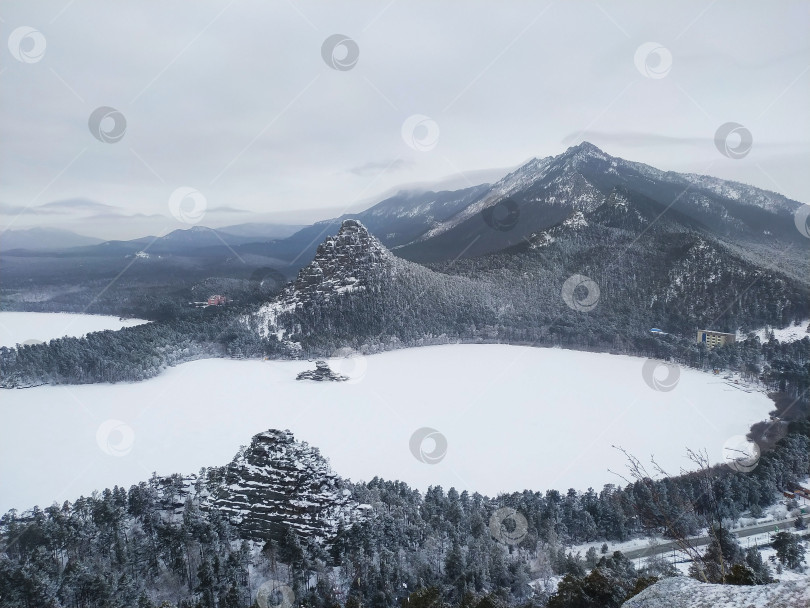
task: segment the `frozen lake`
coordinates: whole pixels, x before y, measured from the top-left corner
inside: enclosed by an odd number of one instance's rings
[[[30,340],[43,341],[66,336],[79,337],[91,332],[111,329],[115,330],[145,323],[148,321],[137,319],[127,319],[121,320],[115,316],[62,313],[0,312],[0,346],[12,347]]]
[[[723,460],[723,445],[731,436],[744,435],[753,423],[766,418],[773,405],[765,395],[730,387],[714,376],[683,368],[673,390],[655,391],[641,376],[645,359],[574,351],[498,345],[446,345],[390,352],[332,365],[353,380],[347,383],[296,382],[296,373],[315,366],[307,361],[202,360],[181,365],[152,380],[134,384],[41,387],[2,392],[0,436],[0,511],[45,506],[118,484],[126,487],[157,474],[197,472],[203,466],[224,465],[256,433],[269,428],[291,429],[297,437],[320,448],[338,474],[356,480],[380,477],[401,479],[423,490],[433,483],[493,495],[502,491],[586,488],[624,482],[607,469],[625,473],[623,456],[610,446],[620,445],[646,461],[651,454],[673,474],[690,464],[684,457],[686,448],[705,448],[716,463]],[[410,445],[414,432],[427,426],[442,434],[422,441],[423,462],[413,455]],[[446,442],[446,454],[434,453]]]

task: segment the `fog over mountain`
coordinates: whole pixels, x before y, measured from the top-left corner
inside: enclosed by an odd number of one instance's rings
[[[46,46],[21,60],[6,54],[0,134],[0,203],[4,204],[3,227],[60,226],[104,238],[132,238],[169,231],[183,224],[169,212],[169,199],[178,188],[193,187],[206,198],[206,223],[214,227],[242,222],[245,212],[265,216],[254,221],[302,224],[352,211],[403,184],[431,184],[455,175],[451,189],[497,180],[491,169],[520,166],[528,158],[555,154],[586,139],[616,155],[673,171],[709,174],[779,191],[796,200],[810,202],[810,183],[802,175],[810,157],[809,119],[804,109],[810,101],[804,34],[809,17],[806,2],[784,2],[766,13],[755,3],[716,3],[709,8],[700,0],[649,6],[630,2],[540,5],[512,3],[499,7],[497,20],[486,2],[464,2],[464,27],[459,27],[459,6],[429,3],[353,6],[350,11],[332,3],[279,4],[203,1],[192,10],[171,4],[145,8],[138,2],[109,3],[13,2],[3,3],[3,39],[14,33],[24,52],[34,41],[17,28],[36,29]],[[83,214],[46,219],[44,205],[79,197],[114,207],[121,216],[87,223]],[[718,153],[714,140],[720,126],[734,122],[751,132],[754,145],[746,155],[733,159]],[[346,69],[334,69],[323,59],[322,44],[336,32],[356,43],[359,55]],[[94,137],[87,124],[96,109],[107,107],[105,129],[118,119],[124,132],[109,144]],[[163,227],[145,220],[155,215],[169,218]]]

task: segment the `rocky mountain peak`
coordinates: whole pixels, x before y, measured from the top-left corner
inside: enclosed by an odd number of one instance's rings
[[[300,270],[294,282],[290,284],[272,301],[262,307],[254,316],[259,332],[266,336],[274,332],[281,341],[285,332],[278,327],[278,316],[303,310],[314,304],[321,304],[347,294],[365,290],[376,284],[383,275],[392,271],[397,264],[401,264],[393,254],[356,219],[345,219],[335,236],[328,236],[318,247],[312,262]]]
[[[332,292],[337,293],[349,291],[364,287],[371,272],[387,264],[393,256],[378,239],[371,235],[360,221],[353,219],[348,219],[343,221],[340,229],[336,235],[328,237],[318,246],[314,259],[309,265],[301,270],[293,286],[298,292],[326,295]]]
[[[569,147],[563,155],[589,155],[601,158],[608,156],[605,152],[593,144],[587,141],[582,141],[582,142],[574,146]]]
[[[304,442],[297,442],[289,430],[268,430],[254,436],[249,446],[241,450],[227,466],[221,469],[222,481],[210,504],[239,528],[243,536],[263,540],[283,537],[288,527],[305,537],[324,538],[333,535],[339,522],[352,519],[354,510],[350,503],[348,490],[344,490],[342,481],[333,471],[318,450]]]
[[[335,236],[328,236],[318,247],[312,262],[300,270],[295,281],[284,289],[274,302],[269,303],[259,311],[259,315],[275,319],[275,312],[294,309],[309,302],[321,302],[329,300],[338,295],[365,289],[374,275],[392,267],[395,259],[394,255],[356,219],[345,219]]]

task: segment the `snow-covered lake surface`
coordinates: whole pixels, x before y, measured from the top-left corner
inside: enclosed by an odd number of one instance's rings
[[[296,382],[296,374],[315,365],[305,361],[203,360],[184,364],[146,382],[114,385],[52,386],[2,391],[0,437],[0,512],[47,505],[118,484],[126,487],[157,474],[194,473],[204,466],[224,465],[256,433],[269,428],[291,429],[297,437],[319,447],[339,475],[361,481],[377,476],[401,479],[423,490],[433,483],[493,495],[501,491],[600,488],[606,483],[624,483],[607,469],[625,473],[624,457],[611,445],[620,445],[646,461],[651,454],[673,474],[690,464],[684,457],[686,448],[705,448],[714,461],[721,462],[724,443],[732,436],[745,434],[753,423],[766,418],[773,405],[765,395],[731,386],[715,376],[683,368],[672,391],[654,391],[641,376],[645,359],[584,352],[499,345],[450,345],[401,350],[333,364],[333,369],[353,378],[349,383]],[[437,430],[446,440],[446,454],[434,464],[419,461],[408,446],[414,433],[425,426]],[[428,461],[434,452],[435,439],[427,438],[421,446]]]
[[[66,336],[79,337],[91,332],[110,329],[115,330],[145,323],[148,321],[137,319],[127,319],[121,320],[117,317],[111,316],[65,313],[0,312],[0,346],[12,347],[30,341],[43,341]]]

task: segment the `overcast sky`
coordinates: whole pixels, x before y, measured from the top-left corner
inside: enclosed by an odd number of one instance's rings
[[[532,157],[557,154],[585,138],[614,155],[671,170],[697,172],[747,182],[810,203],[810,3],[725,0],[692,2],[499,2],[387,0],[380,2],[97,0],[4,0],[0,7],[3,44],[0,77],[0,195],[3,229],[53,224],[106,237],[140,236],[190,224],[220,225],[271,218],[298,223],[331,216],[370,203],[397,185],[453,178],[452,187],[489,180]],[[715,145],[715,132],[728,121],[742,125],[729,137],[732,149],[750,132],[753,143],[741,159],[724,156]],[[100,106],[111,109],[91,133],[91,116]],[[329,52],[328,39],[337,33],[349,38]]]

